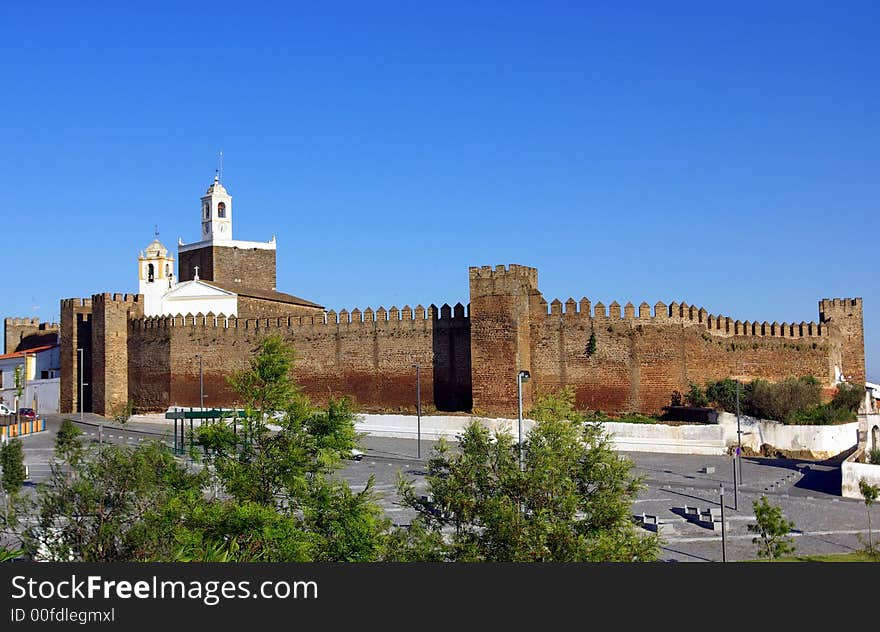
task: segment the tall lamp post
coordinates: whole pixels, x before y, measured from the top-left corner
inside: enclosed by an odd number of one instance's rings
[[[524,471],[524,457],[522,447],[522,433],[523,409],[522,384],[530,379],[530,373],[525,370],[520,370],[517,375],[518,401],[518,446],[520,471]]]
[[[421,419],[421,407],[420,384],[420,363],[415,363],[411,366],[416,369],[417,403],[417,458],[421,459],[421,435],[420,431]]]
[[[203,372],[203,362],[202,355],[198,353],[199,365],[199,374],[200,396],[200,406],[201,410],[204,410],[204,395]]]
[[[84,401],[83,403],[84,381],[83,348],[77,348],[78,357],[79,361],[78,365],[79,369],[79,380],[80,382],[79,395],[80,421],[83,422]]]

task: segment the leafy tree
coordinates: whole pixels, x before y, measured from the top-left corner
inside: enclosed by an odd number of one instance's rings
[[[23,534],[24,547],[33,558],[54,561],[131,561],[150,548],[153,536],[144,526],[176,497],[188,494],[193,498],[201,498],[204,475],[187,471],[162,444],[154,443],[135,448],[111,445],[70,462],[53,462],[49,480],[39,487],[35,510],[37,525]]]
[[[0,447],[0,467],[2,467],[2,482],[4,490],[13,497],[20,491],[26,479],[26,473],[22,443],[19,439],[12,439]]]
[[[322,410],[313,409],[291,380],[292,351],[277,337],[268,337],[261,345],[248,370],[238,373],[232,380],[246,406],[246,416],[237,428],[224,421],[199,427],[195,439],[205,466],[195,471],[185,466],[163,444],[147,444],[136,447],[106,446],[101,452],[82,447],[75,426],[65,423],[59,431],[50,479],[40,486],[34,509],[38,524],[21,535],[28,554],[39,559],[67,561],[238,561],[293,562],[318,561],[371,561],[380,555],[389,525],[375,501],[372,480],[359,492],[333,476],[357,443],[353,411],[347,399],[333,400]]]
[[[658,538],[639,535],[631,519],[630,508],[641,483],[630,475],[631,463],[615,455],[601,425],[554,418],[551,409],[561,416],[560,407],[540,408],[548,414],[534,426],[525,445],[525,468],[519,469],[517,444],[509,433],[499,432],[493,435],[475,420],[466,428],[455,454],[442,440],[428,464],[428,496],[417,496],[412,483],[400,477],[398,489],[404,505],[418,512],[409,530],[398,529],[389,539],[385,560],[453,561],[647,561],[657,559]],[[568,395],[556,395],[564,401]]]
[[[76,426],[72,420],[68,419],[64,419],[56,435],[55,442],[55,456],[65,462],[71,464],[75,464],[81,460],[84,452],[84,448],[80,438],[84,432]]]
[[[533,406],[527,415],[532,419],[539,422],[557,419],[576,421],[584,417],[575,410],[575,392],[573,387],[567,386],[554,393],[539,394],[535,399]]]
[[[859,484],[859,489],[865,503],[867,516],[867,527],[868,535],[867,550],[872,556],[875,552],[872,535],[871,514],[870,508],[877,499],[880,494],[880,486],[876,485],[872,485],[864,479],[860,479]]]
[[[711,403],[728,412],[736,413],[737,389],[737,382],[729,377],[722,380],[707,383],[705,391],[706,397]],[[742,410],[742,401],[740,407]]]
[[[794,523],[784,519],[780,507],[771,505],[764,495],[759,500],[755,500],[753,504],[757,524],[748,524],[748,531],[759,534],[753,538],[752,542],[759,545],[758,556],[770,559],[776,559],[786,554],[794,552],[795,548],[789,534],[795,527]]]
[[[251,359],[249,370],[237,372],[229,379],[230,385],[243,400],[247,408],[262,414],[270,414],[277,411],[288,410],[298,398],[299,392],[294,383],[291,375],[294,358],[293,350],[286,344],[280,335],[274,334],[264,338],[256,355]]]

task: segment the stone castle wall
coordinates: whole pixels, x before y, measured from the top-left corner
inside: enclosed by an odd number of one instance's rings
[[[170,404],[189,406],[200,404],[199,355],[206,406],[227,406],[236,404],[236,394],[228,387],[227,376],[245,368],[261,340],[268,334],[279,333],[295,350],[294,380],[318,403],[330,397],[350,396],[365,410],[414,409],[416,400],[416,363],[420,364],[422,407],[446,410],[470,409],[469,322],[461,305],[451,308],[383,309],[322,314],[317,317],[286,317],[270,319],[246,319],[206,317],[161,317],[132,320],[129,324],[130,353],[137,353],[130,364],[137,375],[129,380],[130,394],[140,410],[162,410]]]
[[[528,410],[535,394],[573,386],[579,407],[614,412],[633,411],[656,412],[669,403],[673,391],[686,392],[689,383],[729,377],[776,380],[811,374],[830,389],[839,370],[854,383],[865,379],[861,299],[826,299],[820,302],[819,322],[797,323],[740,322],[684,303],[627,305],[594,303],[586,299],[546,302],[539,291],[536,269],[514,265],[470,269],[470,312],[463,305],[397,310],[371,309],[266,318],[168,317],[142,318],[137,298],[105,295],[62,301],[62,411],[77,410],[76,347],[87,343],[93,356],[83,359],[94,390],[91,404],[98,413],[131,398],[139,410],[163,410],[169,405],[199,405],[199,358],[201,354],[206,406],[230,406],[236,402],[225,378],[244,367],[264,336],[277,332],[296,349],[295,379],[316,402],[331,396],[351,395],[365,411],[415,410],[415,362],[420,365],[422,400],[425,409],[515,416],[517,408],[516,371],[529,370],[532,378],[524,384],[523,405]]]

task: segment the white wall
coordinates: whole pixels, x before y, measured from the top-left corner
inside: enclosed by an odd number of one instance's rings
[[[58,412],[58,404],[60,389],[60,378],[28,381],[18,407],[35,407],[38,414],[54,414]],[[14,409],[16,394],[14,386],[8,388],[0,389],[0,394],[3,398],[3,402],[11,409]]]
[[[792,451],[808,451],[812,453],[813,458],[830,458],[855,446],[858,441],[858,421],[845,424],[813,426],[807,425],[787,425],[775,421],[763,420],[742,416],[740,427],[742,431],[742,445],[758,453],[763,444],[768,444],[779,450]],[[725,442],[729,447],[737,444],[737,424],[736,415],[723,412],[718,414],[718,424],[722,428]]]
[[[859,490],[859,480],[864,479],[869,483],[873,485],[880,485],[880,465],[876,465],[865,463],[859,463],[855,461],[861,454],[860,450],[844,461],[841,468],[842,474],[841,495],[850,498],[863,499]]]
[[[736,416],[724,418],[722,413],[717,424],[693,424],[673,426],[661,424],[640,424],[609,422],[604,424],[617,450],[686,454],[721,455],[727,454],[728,448],[736,445]],[[743,444],[758,452],[762,444],[767,443],[783,451],[810,451],[814,458],[829,458],[856,445],[858,422],[833,426],[787,426],[776,422],[742,418]],[[415,439],[417,431],[417,417],[410,415],[389,415],[366,414],[358,416],[357,431],[374,435]],[[432,416],[422,416],[421,435],[424,440],[434,440],[442,436],[452,440],[462,432],[473,417],[467,416]],[[492,430],[504,428],[517,436],[517,419],[483,419],[483,423]],[[527,435],[534,422],[527,419],[523,421],[523,434]]]

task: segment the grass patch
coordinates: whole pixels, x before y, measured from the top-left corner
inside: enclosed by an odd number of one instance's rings
[[[854,552],[850,553],[814,555],[796,556],[783,557],[772,561],[781,562],[880,562],[880,556],[872,556],[864,552]],[[757,562],[766,562],[771,560],[759,559],[761,560],[749,560]]]

